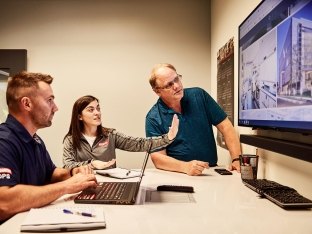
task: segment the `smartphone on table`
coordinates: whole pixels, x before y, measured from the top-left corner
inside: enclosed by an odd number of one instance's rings
[[[222,168],[218,168],[214,169],[216,172],[222,175],[232,175],[232,172],[226,169]]]

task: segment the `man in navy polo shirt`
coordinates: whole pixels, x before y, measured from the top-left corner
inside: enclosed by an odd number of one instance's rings
[[[56,167],[52,161],[43,141],[36,133],[38,129],[51,126],[54,114],[58,109],[54,101],[54,97],[51,85],[53,79],[51,76],[39,73],[21,72],[13,77],[9,77],[6,95],[9,113],[6,121],[0,125],[0,223],[14,214],[34,208],[43,206],[48,204],[65,194],[74,193],[78,192],[90,186],[96,186],[96,180],[92,170],[87,167],[78,167],[71,170]]]
[[[200,175],[204,169],[210,166],[216,166],[218,162],[216,144],[213,132],[213,126],[216,126],[223,135],[232,159],[231,170],[240,170],[238,158],[241,153],[239,141],[234,128],[226,114],[207,92],[200,88],[192,88],[184,89],[181,80],[182,76],[178,74],[174,66],[170,64],[165,63],[155,65],[151,72],[151,76],[149,81],[155,93],[160,97],[155,105],[151,108],[146,117],[146,133],[147,137],[158,136],[167,132],[173,115],[177,114],[180,121],[179,131],[174,142],[170,145],[151,154],[152,161],[157,168],[165,170],[180,172],[190,175]]]

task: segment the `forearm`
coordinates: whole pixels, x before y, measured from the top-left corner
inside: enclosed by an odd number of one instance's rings
[[[29,210],[30,208],[34,208],[41,207],[50,203],[67,193],[66,188],[62,183],[53,184],[42,186],[18,185],[16,185],[10,188],[8,187],[1,187],[0,190],[0,220],[6,219],[12,216],[17,213]]]
[[[56,168],[55,169],[52,175],[51,179],[51,183],[55,183],[58,182],[63,181],[71,177],[70,173],[70,169]]]
[[[218,125],[217,126],[218,130],[221,132],[224,138],[225,142],[230,154],[232,159],[237,158],[241,153],[241,151],[239,139],[233,126],[229,119],[226,119]]]
[[[171,143],[174,139],[170,139],[169,141],[169,137],[168,134],[164,134],[164,135],[158,137],[154,137],[147,139],[152,143],[151,150],[152,150],[163,147],[165,147]],[[150,143],[149,144],[150,146]]]
[[[63,161],[64,167],[65,168],[69,169],[82,166],[87,165],[91,162],[89,160],[85,161],[80,161],[80,162],[69,160],[65,160]]]
[[[174,139],[170,140],[168,138],[168,134],[165,134],[161,136],[156,137],[148,138],[135,137],[127,136],[121,133],[116,133],[116,147],[120,149],[125,150],[132,152],[143,152],[148,151],[151,144],[152,144],[151,150],[156,149],[161,147],[165,147],[170,144],[173,140]]]
[[[49,204],[63,195],[66,194],[76,193],[90,186],[95,187],[97,183],[94,173],[80,173],[80,168],[74,168],[73,175],[71,178],[69,174],[69,170],[58,168],[53,172],[52,181],[64,180],[63,181],[47,185],[42,186],[22,185],[16,185],[12,187],[4,186],[0,187],[0,221],[10,217],[16,213],[28,210],[32,208],[40,207]]]
[[[171,157],[165,154],[165,151],[160,151],[151,154],[151,158],[156,168],[164,170],[179,172],[183,173],[187,173],[186,168],[187,168],[186,166],[187,162],[181,161]]]
[[[232,129],[234,130],[230,130],[231,132],[225,136],[224,137],[226,145],[229,151],[230,155],[232,159],[237,158],[238,158],[241,153],[240,143],[238,137],[235,133],[234,128]]]

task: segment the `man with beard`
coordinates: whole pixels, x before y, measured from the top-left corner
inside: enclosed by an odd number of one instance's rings
[[[5,122],[0,125],[0,222],[5,220],[17,213],[29,210],[31,208],[41,207],[50,203],[65,194],[74,193],[78,192],[90,186],[96,186],[96,180],[92,170],[86,166],[74,168],[70,170],[56,167],[52,161],[43,141],[36,133],[38,129],[51,126],[54,114],[58,109],[54,101],[54,95],[51,86],[53,79],[50,75],[38,73],[21,72],[9,78],[7,87],[6,96],[9,114]]]

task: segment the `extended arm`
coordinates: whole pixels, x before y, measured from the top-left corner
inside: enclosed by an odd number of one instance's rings
[[[238,158],[241,153],[240,143],[238,137],[232,124],[228,118],[227,118],[224,120],[216,126],[220,132],[221,132],[224,137],[226,145],[228,149],[232,160],[236,158]],[[231,164],[231,170],[235,170],[240,171],[240,166],[239,161],[236,161]]]
[[[126,136],[120,133],[116,133],[116,146],[117,148],[133,152],[143,152],[148,150],[151,143],[152,143],[152,145],[151,149],[163,148],[172,142],[175,138],[177,134],[179,125],[179,120],[177,116],[178,115],[174,115],[172,120],[171,127],[169,127],[169,129],[168,133],[158,137],[146,138],[145,138]]]
[[[24,185],[20,184],[13,186],[0,186],[0,220],[4,220],[12,216],[17,213],[28,210],[31,208],[41,207],[48,204],[52,202],[60,197],[65,194],[74,193],[78,192],[88,187],[92,186],[96,186],[96,180],[94,174],[86,174],[78,173],[71,177],[68,170],[56,168],[53,173],[52,180],[55,181],[62,180],[62,181],[42,186]],[[74,173],[79,172],[78,168]]]
[[[162,151],[155,152],[151,154],[151,158],[156,168],[164,170],[179,172],[187,174],[191,176],[198,175],[202,174],[202,172],[204,169],[209,167],[208,163],[202,161],[194,160],[187,162],[179,160],[176,159],[167,155],[166,150],[162,150]]]

